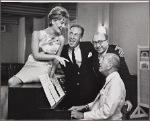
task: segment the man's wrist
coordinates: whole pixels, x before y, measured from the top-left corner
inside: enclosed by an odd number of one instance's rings
[[[89,105],[87,105],[89,104],[85,105],[85,110],[88,111],[89,109]]]

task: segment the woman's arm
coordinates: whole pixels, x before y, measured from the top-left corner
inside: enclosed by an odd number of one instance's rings
[[[35,59],[40,61],[41,59],[41,61],[44,60],[50,61],[48,60],[56,58],[56,55],[51,55],[39,52],[39,47],[40,35],[39,31],[34,31],[32,35],[32,39],[31,48],[33,56]]]
[[[58,60],[61,64],[65,66],[65,61],[69,61],[68,60],[64,58],[57,55],[53,55],[47,54],[40,52],[39,53],[39,48],[40,34],[38,31],[34,31],[32,35],[32,41],[31,46],[32,52],[34,59],[41,61],[43,60],[44,61],[50,61],[48,60],[54,59]]]
[[[62,36],[60,36],[59,40],[61,45],[60,46],[58,51],[56,55],[60,56],[61,53],[64,45],[64,37]],[[50,78],[52,78],[55,72],[57,66],[59,62],[55,59],[54,60],[52,68],[50,75]]]

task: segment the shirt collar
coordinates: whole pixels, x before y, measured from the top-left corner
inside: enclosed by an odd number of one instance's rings
[[[117,75],[119,75],[117,71],[114,72],[107,76],[105,84],[106,84],[110,81]]]
[[[102,55],[106,55],[109,45],[106,50]]]
[[[80,49],[79,45],[74,48],[74,52],[78,51]],[[72,52],[72,51],[69,47],[69,52],[73,53]]]

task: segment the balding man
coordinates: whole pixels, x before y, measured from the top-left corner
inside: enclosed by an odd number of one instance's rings
[[[76,106],[71,108],[70,110],[72,110],[71,114],[73,118],[79,119],[94,120],[98,119],[117,120],[121,120],[122,118],[122,116],[121,109],[125,102],[126,91],[125,88],[124,84],[118,72],[117,72],[120,65],[120,59],[116,54],[110,53],[105,54],[107,55],[102,56],[100,63],[99,70],[105,77],[106,75],[106,80],[104,85],[100,92],[97,96],[94,101],[86,105],[80,106]]]
[[[96,33],[93,38],[92,43],[94,47],[97,52],[96,54],[95,52],[94,59],[95,57],[94,64],[94,68],[96,73],[98,77],[98,80],[102,80],[98,82],[100,83],[99,85],[101,86],[104,81],[105,83],[105,76],[102,75],[104,74],[99,73],[99,67],[98,69],[99,62],[97,58],[101,59],[101,57],[107,53],[113,53],[119,56],[120,60],[120,68],[118,69],[118,73],[119,73],[121,77],[124,82],[127,93],[126,97],[126,101],[125,104],[128,105],[127,111],[130,111],[132,108],[132,103],[130,102],[132,94],[131,96],[130,91],[130,75],[128,67],[125,61],[125,59],[119,52],[118,54],[118,50],[114,49],[117,47],[114,45],[110,45],[109,42],[107,34],[101,33]]]

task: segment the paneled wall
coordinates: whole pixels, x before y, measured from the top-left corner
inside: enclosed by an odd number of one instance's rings
[[[26,50],[24,56],[25,54],[25,61],[26,61],[28,56],[31,52],[31,37],[33,30],[38,30],[43,29],[48,26],[47,23],[48,23],[45,18],[47,18],[47,15],[52,8],[56,6],[62,6],[66,8],[69,11],[70,15],[70,19],[71,21],[76,19],[76,3],[49,3],[20,3],[12,2],[8,3],[2,2],[1,5],[1,22],[3,25],[7,25],[6,32],[2,33],[1,32],[2,46],[2,50],[1,48],[2,54],[2,61],[3,63],[16,62],[16,63],[21,61],[19,60],[23,57],[22,56],[18,56],[18,52],[17,49],[25,47],[23,46],[25,45],[18,46],[18,29],[19,21],[21,17],[25,17],[25,25],[26,43]],[[16,49],[13,49],[13,51],[11,51],[7,48],[6,50],[5,47],[7,47],[12,46],[12,43]],[[13,29],[11,33],[7,31],[7,27],[8,29],[10,28]],[[65,32],[64,34],[66,38],[67,36],[67,32]],[[34,20],[36,19],[37,21],[33,21],[34,18]],[[67,42],[67,37],[66,39],[66,44]],[[37,23],[38,20],[39,21],[38,24]],[[14,27],[12,28],[12,26],[16,26]],[[7,42],[10,41],[12,42]],[[13,55],[11,54],[14,53]]]
[[[1,52],[0,50],[1,54],[1,60],[2,64],[3,62],[8,63],[18,62],[18,45],[17,47],[18,43],[17,45],[18,41],[18,25],[14,24],[5,24],[6,26],[6,32],[1,32]]]
[[[22,3],[10,2],[6,3],[5,2],[1,3],[1,8],[2,14],[11,14],[19,16],[30,16],[28,15],[36,16],[38,17],[47,15],[47,8],[44,7],[45,4],[41,5],[43,4],[29,3]]]
[[[24,4],[13,2],[15,3],[1,3],[1,23],[2,25],[6,25],[6,31],[2,33],[1,34],[1,48],[2,46],[1,53],[1,62],[4,63],[20,63],[18,62],[24,63],[27,57],[31,50],[30,48],[31,44],[31,34],[33,31],[33,17],[45,17],[43,16],[47,15],[47,9],[42,6],[44,5],[36,4],[33,6],[32,4],[28,4],[24,3]],[[23,37],[20,38],[20,35],[23,33],[19,30],[20,34],[18,34],[18,29],[20,23],[19,22],[21,17],[25,17],[25,21],[23,31],[27,33],[24,33],[25,37],[21,38]],[[28,51],[25,52],[24,50],[23,54],[20,53],[23,48]],[[24,44],[20,44],[18,43],[22,43],[22,39]]]

